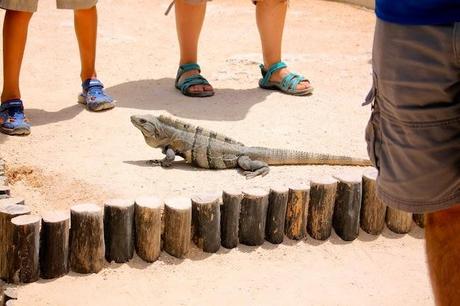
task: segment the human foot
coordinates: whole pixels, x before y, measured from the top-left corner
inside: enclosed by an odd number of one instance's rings
[[[272,65],[267,69],[262,65],[260,65],[261,71],[263,78],[259,80],[259,85],[261,88],[273,90],[278,90],[284,93],[292,95],[301,96],[308,95],[312,93],[313,89],[309,81],[302,76],[295,73],[289,72],[285,63],[280,61]]]
[[[195,64],[182,64],[179,68],[176,79],[176,88],[181,90],[184,95],[194,97],[206,97],[214,95],[214,91],[212,86],[209,83],[200,73],[201,71],[199,65]]]
[[[10,135],[15,135],[22,136],[30,134],[30,126],[29,122],[24,113],[23,102],[19,99],[14,99],[3,102],[0,107],[0,132]]]
[[[79,95],[78,100],[79,103],[86,105],[88,110],[97,112],[98,111],[106,110],[115,107],[115,102],[113,98],[105,93],[103,84],[99,80],[95,79],[88,79],[82,83],[82,93]]]

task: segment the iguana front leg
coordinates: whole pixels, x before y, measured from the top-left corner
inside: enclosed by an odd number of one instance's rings
[[[175,151],[168,147],[163,148],[163,152],[165,155],[164,159],[150,160],[147,162],[149,165],[155,166],[170,167],[175,159],[176,153],[175,155]]]
[[[239,167],[246,171],[244,173],[247,179],[250,179],[260,175],[264,176],[268,174],[270,169],[269,168],[268,164],[264,162],[256,160],[252,160],[247,156],[242,156],[238,158],[238,163]]]

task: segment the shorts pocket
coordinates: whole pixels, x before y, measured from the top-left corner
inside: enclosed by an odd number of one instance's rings
[[[371,89],[369,92],[363,105],[372,104],[372,112],[368,123],[366,127],[365,135],[365,139],[367,143],[367,149],[369,157],[373,165],[378,169],[380,168],[379,158],[381,153],[382,141],[380,123],[381,123],[379,105],[378,107],[377,85],[375,73],[374,72],[373,84]]]

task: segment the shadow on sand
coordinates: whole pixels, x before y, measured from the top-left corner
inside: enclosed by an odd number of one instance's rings
[[[250,108],[256,104],[264,101],[271,92],[257,88],[243,89],[216,88],[216,95],[208,98],[192,98],[182,95],[179,91],[174,88],[174,78],[162,78],[155,80],[156,79],[132,81],[106,88],[107,93],[114,97],[117,101],[117,107],[135,109],[147,111],[165,110],[175,116],[191,119],[221,121],[236,121],[244,119]],[[79,104],[75,101],[68,101],[71,105],[60,110],[52,112],[41,109],[26,109],[26,113],[33,126],[38,126],[70,120],[74,118],[80,113],[86,110],[84,106]],[[4,142],[6,137],[0,134],[0,143]]]
[[[174,78],[163,78],[155,80],[141,80],[128,82],[107,88],[107,92],[118,100],[117,106],[148,111],[161,110],[165,110],[175,116],[191,119],[221,121],[236,121],[244,119],[250,108],[256,104],[264,101],[271,92],[257,88],[243,89],[215,88],[216,93],[213,97],[205,98],[193,98],[182,95],[178,90],[174,88]]]

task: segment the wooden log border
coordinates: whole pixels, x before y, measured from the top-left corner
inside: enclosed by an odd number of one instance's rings
[[[337,203],[349,203],[349,198],[345,199],[341,188],[334,188],[342,182],[338,176],[338,180],[321,178],[289,185],[271,186],[270,190],[256,189],[243,190],[230,188],[223,191],[222,200],[197,198],[176,198],[162,199],[155,197],[144,197],[131,201],[127,229],[132,227],[133,233],[125,233],[129,243],[127,255],[120,261],[125,262],[131,260],[131,252],[133,248],[142,260],[152,263],[165,253],[181,258],[186,257],[192,240],[203,250],[209,252],[218,252],[220,244],[226,248],[235,248],[240,243],[251,245],[259,245],[265,241],[277,244],[282,243],[284,239],[328,239],[333,223],[332,213],[336,214],[335,230],[338,231],[338,214],[340,210]],[[424,223],[423,215],[413,215],[395,210],[376,202],[375,170],[367,168],[362,175],[362,199],[355,199],[352,206],[354,214],[348,236],[338,232],[338,237],[347,240],[352,240],[359,221],[362,229],[369,234],[379,235],[386,224],[389,229],[397,233],[408,233],[413,222],[422,227]],[[53,278],[65,275],[69,270],[67,256],[72,259],[72,227],[77,228],[86,224],[68,224],[68,212],[59,212],[59,228],[52,229],[56,234],[50,235],[46,226],[40,228],[41,242],[38,252],[40,259],[38,263],[42,272],[41,278]],[[6,182],[3,162],[0,158],[0,210],[10,211],[9,207],[16,207],[20,213],[12,213],[3,219],[6,227],[10,225],[12,217],[30,213],[23,198],[13,197]],[[88,265],[96,267],[83,272],[98,272],[107,262],[100,250],[101,255]],[[6,250],[10,248],[11,239],[3,237],[0,230],[0,249]],[[27,269],[16,262],[14,268],[9,261],[3,263],[5,269]],[[43,215],[43,222],[53,222],[58,220],[47,220],[57,212],[48,212]],[[16,280],[20,282],[36,280],[36,268],[33,277]],[[104,242],[100,232],[88,234],[100,235],[91,239]],[[325,202],[328,206],[326,213],[318,210]],[[330,199],[326,201],[320,195],[328,191]],[[53,245],[59,246],[58,250],[44,250]],[[53,260],[41,258],[52,253]],[[104,218],[101,212],[99,221],[102,227]],[[110,228],[106,225],[102,230],[105,235]],[[192,231],[192,213],[196,229]],[[304,184],[312,188],[299,188],[300,184]],[[84,217],[81,221],[77,218],[74,222],[85,222]],[[98,204],[99,210],[103,212],[103,206]],[[355,180],[357,185],[361,184],[360,180]],[[37,238],[33,242],[37,246]]]

